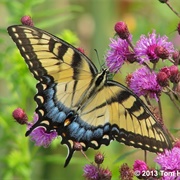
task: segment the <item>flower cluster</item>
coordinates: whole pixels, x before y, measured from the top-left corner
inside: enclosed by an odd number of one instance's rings
[[[120,179],[125,180],[133,180],[134,174],[134,173],[133,169],[130,168],[127,164],[128,163],[124,163],[124,165],[123,163],[119,170],[120,174]]]
[[[165,152],[160,154],[159,153],[155,160],[161,167],[162,170],[169,171],[173,171],[180,170],[180,149],[179,147],[175,147],[171,150],[165,150]]]
[[[141,64],[149,61],[153,63],[157,63],[161,57],[162,60],[163,59],[167,59],[171,57],[174,52],[174,47],[172,43],[170,42],[168,42],[168,37],[166,36],[161,36],[156,34],[155,29],[153,32],[148,34],[148,36],[142,35],[141,36],[139,40],[136,44],[135,49],[135,53],[138,60]]]
[[[125,40],[123,40],[119,38],[115,39],[111,39],[111,44],[109,45],[111,49],[111,50],[107,52],[106,59],[106,63],[109,68],[110,71],[113,72],[117,72],[119,70],[126,60],[128,60],[128,57],[132,56],[132,52],[130,51],[128,42]],[[128,38],[131,39],[131,38],[132,37]]]
[[[133,92],[139,96],[144,96],[149,95],[150,98],[155,98],[158,102],[158,97],[160,94],[162,89],[160,85],[158,84],[157,80],[157,76],[155,72],[151,71],[147,67],[143,67],[138,69],[130,75],[130,78],[128,78],[128,85]]]
[[[163,88],[169,85],[169,81],[176,84],[180,81],[180,77],[177,65],[177,59],[178,55],[174,48],[173,44],[168,41],[168,36],[160,36],[158,33],[157,35],[155,30],[147,36],[143,35],[142,34],[140,38],[134,47],[132,41],[132,36],[129,32],[127,26],[124,22],[118,22],[115,26],[115,30],[117,34],[114,39],[110,39],[111,42],[109,46],[110,47],[106,55],[106,63],[108,68],[110,72],[114,73],[118,72],[125,62],[135,63],[133,62],[139,63],[142,67],[138,69],[133,73],[128,76],[128,84],[132,91],[139,96],[143,95],[144,96],[148,96],[151,98],[155,98],[158,102],[158,98],[161,94]],[[169,68],[170,74],[167,74],[167,72],[163,71],[164,67],[160,70],[155,69],[156,65],[161,58],[163,61],[167,60],[173,64]],[[150,62],[153,66],[153,68],[150,68]]]
[[[129,31],[127,25],[123,22],[117,22],[115,25],[116,36],[112,39],[110,41],[109,49],[106,54],[106,64],[108,68],[111,73],[117,73],[122,67],[124,63],[135,63],[140,66],[133,72],[131,72],[127,75],[126,82],[129,88],[138,96],[144,96],[146,100],[148,105],[152,106],[150,100],[155,99],[158,103],[159,108],[158,117],[163,122],[161,105],[160,98],[163,92],[170,97],[178,111],[180,111],[177,100],[176,102],[173,97],[176,97],[180,95],[180,73],[178,67],[179,62],[180,58],[180,53],[174,48],[173,43],[169,41],[167,36],[161,36],[157,34],[155,30],[147,35],[141,35],[138,41],[133,46],[132,36]],[[167,61],[168,66],[163,64]],[[180,25],[179,24],[177,30],[179,30]]]

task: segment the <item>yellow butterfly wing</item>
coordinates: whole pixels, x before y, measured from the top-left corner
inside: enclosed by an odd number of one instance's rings
[[[135,95],[134,93],[124,86],[114,81],[107,81],[107,83],[103,89],[93,98],[93,100],[84,107],[79,115],[81,119],[85,119],[88,124],[95,127],[99,126],[102,127],[108,124],[110,125],[109,128],[111,138],[128,145],[132,146],[153,152],[161,152],[168,147],[168,149],[172,147],[172,142],[165,128],[158,121],[147,107],[140,98]],[[102,139],[110,139],[106,134],[102,134]],[[93,143],[98,146],[98,142],[93,141]]]
[[[171,148],[172,144],[171,140],[166,131],[161,125],[142,101],[134,93],[124,86],[114,81],[107,80],[107,69],[99,73],[93,63],[83,54],[71,45],[56,37],[51,34],[37,28],[33,27],[17,25],[8,28],[8,32],[16,44],[34,76],[39,82],[37,85],[38,92],[35,97],[38,107],[35,109],[39,116],[39,120],[35,123],[31,129],[27,131],[26,135],[28,135],[37,127],[42,126],[49,132],[55,129],[61,137],[62,135],[62,144],[66,144],[70,150],[65,165],[66,166],[69,162],[74,151],[73,142],[76,141],[81,143],[84,151],[89,147],[97,149],[103,144],[108,145],[110,141],[115,139],[122,143],[153,152],[161,152],[166,148]]]

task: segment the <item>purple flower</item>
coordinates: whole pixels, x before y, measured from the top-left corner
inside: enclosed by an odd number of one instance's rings
[[[109,169],[105,169],[101,168],[99,170],[99,179],[97,180],[111,180],[112,176],[112,174],[110,170]]]
[[[155,160],[155,162],[156,162],[161,166],[161,170],[170,171],[174,171],[179,170],[180,172],[180,148],[176,147],[175,147],[171,150],[165,150],[164,153],[162,153],[158,154],[158,155]]]
[[[33,120],[32,122],[28,123],[27,128],[28,130],[37,122],[39,118],[37,113],[34,113]]]
[[[155,30],[151,33],[153,34],[148,34],[148,37],[144,35],[141,35],[140,39],[137,43],[135,49],[136,56],[140,63],[142,63],[149,60],[152,62],[157,62],[159,60],[159,56],[157,56],[156,52],[156,48],[163,47],[170,56],[174,51],[174,47],[172,43],[171,42],[167,42],[168,38],[167,36],[161,36],[156,34]]]
[[[84,170],[84,177],[88,180],[98,180],[99,176],[98,174],[99,174],[98,168],[92,164],[90,165],[85,165]]]
[[[133,180],[134,173],[132,169],[125,163],[123,164],[122,164],[119,170],[120,174],[120,179],[125,180]]]
[[[161,180],[180,180],[180,177],[176,177],[176,175],[175,174],[171,174],[170,172],[170,174],[167,172],[165,172],[163,177],[159,178]],[[175,173],[175,172],[174,171],[174,173]],[[162,172],[162,174],[163,174],[163,173]]]
[[[110,180],[112,176],[112,174],[110,170],[108,169],[106,169],[100,168],[92,164],[88,165],[87,164],[84,168],[84,176],[86,179],[87,180]]]
[[[147,165],[144,161],[138,160],[137,159],[134,163],[133,168],[134,171],[138,171],[142,173],[142,172],[147,170],[148,169]]]
[[[131,76],[128,81],[129,81],[128,84],[130,88],[131,88],[133,92],[139,96],[144,95],[142,96],[149,95],[150,98],[155,98],[158,102],[158,98],[157,98],[160,93],[162,88],[161,87],[157,82],[157,75],[153,72],[151,72],[147,67],[143,67],[141,68],[136,70]]]
[[[54,130],[55,131],[46,132],[46,131],[45,127],[41,126],[38,127],[34,129],[33,130],[30,134],[31,135],[29,135],[32,141],[34,141],[36,146],[41,146],[45,147],[45,148],[49,146],[52,141],[58,136],[57,132]],[[28,125],[28,129],[30,129],[34,123],[35,124],[38,120],[38,114],[35,113],[34,116],[33,123],[32,123]]]
[[[56,131],[46,132],[44,127],[38,127],[36,128],[31,132],[29,136],[30,136],[31,140],[34,141],[36,146],[41,146],[45,147],[45,148],[49,146],[49,145],[57,136],[58,135]]]
[[[122,38],[118,38],[116,39],[110,39],[111,42],[109,46],[110,48],[107,53],[106,56],[106,63],[108,68],[109,66],[109,70],[110,72],[114,72],[116,73],[121,67],[128,58],[132,53],[129,49],[129,45],[127,41],[125,40],[120,39]],[[129,36],[129,42],[132,38],[132,36]]]

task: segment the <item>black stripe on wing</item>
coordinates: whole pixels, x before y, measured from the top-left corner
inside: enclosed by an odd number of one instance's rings
[[[132,132],[116,125],[112,129],[112,131],[115,136],[116,140],[124,143],[124,144],[132,146],[153,152],[161,152],[165,150],[163,149],[171,149],[172,147],[172,141],[166,129],[155,117],[149,109],[140,98],[131,91],[126,87],[114,81],[108,81],[106,85],[110,87],[108,88],[114,87],[112,86],[119,88],[119,92],[118,92],[108,99],[107,102],[109,104],[116,102],[117,102],[122,105],[125,109],[124,114],[125,118],[122,120],[127,120],[127,125],[128,125],[128,114],[132,121],[129,121],[129,122],[133,122],[135,119],[137,122],[136,126],[138,123],[140,127],[135,127],[141,129],[141,131],[139,130],[134,129],[134,132]],[[132,107],[128,107],[124,106],[124,102],[127,104],[128,100]],[[122,121],[121,117],[118,121]],[[129,125],[134,125],[130,123],[129,123]],[[147,135],[143,135],[144,132]]]
[[[83,54],[74,47],[61,39],[58,38],[47,32],[37,28],[21,25],[14,25],[16,26],[12,26],[8,27],[8,32],[11,37],[16,44],[21,54],[24,58],[29,67],[30,70],[33,74],[36,79],[42,81],[41,77],[45,75],[47,75],[51,76],[51,72],[50,74],[49,71],[48,67],[54,66],[58,66],[62,63],[65,63],[74,69],[74,78],[77,79],[78,77],[78,72],[83,71],[81,70],[86,70],[93,75],[97,73],[97,70],[93,63]],[[83,69],[83,68],[82,64],[86,63],[86,69]],[[64,56],[67,52],[68,54],[68,58]]]

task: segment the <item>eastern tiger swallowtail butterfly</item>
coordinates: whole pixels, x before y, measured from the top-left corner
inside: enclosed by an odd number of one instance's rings
[[[35,78],[38,80],[37,87],[38,92],[35,96],[35,100],[37,104],[36,112],[40,118],[26,133],[26,137],[36,128],[40,126],[45,128],[47,132],[55,130],[62,138],[62,144],[66,144],[68,148],[68,155],[65,164],[67,166],[74,152],[73,142],[78,142],[82,145],[84,152],[89,147],[97,149],[103,144],[108,146],[111,140],[116,140],[130,146],[153,152],[163,152],[164,149],[169,149],[173,146],[171,139],[166,131],[139,97],[126,87],[116,81],[108,80],[108,69],[104,69],[100,73],[90,59],[73,46],[49,33],[43,30],[33,27],[22,25],[16,25],[8,27],[8,32],[17,46],[21,54],[24,58]]]

